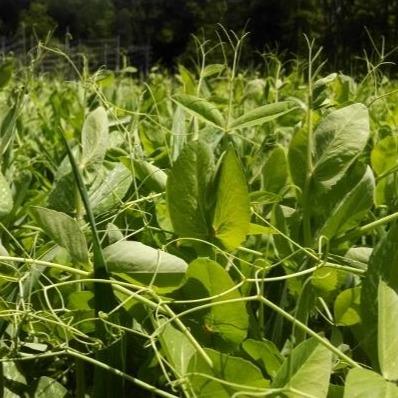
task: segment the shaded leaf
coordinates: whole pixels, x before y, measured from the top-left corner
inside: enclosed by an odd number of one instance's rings
[[[278,194],[286,185],[288,177],[288,166],[286,154],[284,148],[281,146],[277,146],[272,150],[267,159],[263,167],[262,173],[263,175],[263,188],[265,191],[274,193]]]
[[[265,391],[269,383],[263,376],[260,370],[248,361],[241,358],[221,353],[211,349],[206,348],[205,351],[214,364],[212,369],[199,354],[195,354],[192,358],[189,365],[189,372],[193,374],[189,377],[193,388],[198,397],[203,398],[230,398],[236,391],[250,391],[250,387],[256,387]],[[213,379],[215,378],[233,383],[235,387],[227,384],[223,384]],[[212,376],[212,379],[207,378],[206,375]]]
[[[361,290],[358,286],[354,288],[346,289],[339,293],[335,301],[334,306],[334,311],[335,323],[339,326],[353,326],[361,321],[360,314],[360,298]]]
[[[80,228],[79,224],[76,220],[64,213],[49,209],[40,207],[33,207],[31,211],[36,221],[46,234],[58,244],[69,252],[72,258],[79,263],[86,264],[88,263],[88,252],[87,243],[84,235]]]
[[[211,303],[242,298],[239,291],[233,289],[235,285],[228,273],[217,263],[211,260],[203,258],[200,258],[190,263],[186,275],[186,281],[182,289],[185,296],[194,299],[199,299],[207,297],[221,295],[221,296],[211,299]],[[207,311],[203,319],[203,326],[207,331],[215,342],[221,346],[237,345],[241,343],[246,337],[249,321],[246,307],[244,302],[233,302],[220,305],[216,305]],[[221,294],[231,289],[229,293]]]
[[[214,164],[213,155],[209,147],[201,141],[197,141],[185,146],[179,157],[172,168],[167,180],[166,190],[167,202],[170,216],[174,231],[177,235],[202,239],[207,239],[210,234],[208,220],[208,212],[206,206],[209,182],[214,172]]]
[[[271,387],[279,388],[284,387],[289,387],[306,394],[319,398],[326,398],[329,385],[329,380],[332,368],[332,354],[327,348],[322,345],[314,338],[310,338],[294,348],[289,358],[286,359],[279,370]],[[297,398],[302,397],[301,393],[287,392],[284,394],[289,398]]]
[[[108,272],[121,273],[185,273],[187,266],[186,262],[180,258],[161,250],[150,247],[139,242],[131,241],[119,241],[103,249],[104,257],[108,267]]]
[[[375,366],[377,366],[377,336],[378,314],[379,305],[378,302],[378,291],[379,281],[381,280],[388,284],[396,292],[398,292],[398,251],[395,249],[398,245],[398,224],[393,224],[387,234],[383,236],[374,249],[370,257],[367,271],[362,281],[361,298],[361,316],[363,329],[366,331],[366,338],[361,341],[368,354],[371,358]]]
[[[135,160],[127,158],[122,158],[123,164],[132,171],[133,175],[139,179],[147,189],[151,191],[160,193],[165,192],[166,189],[167,175],[164,171],[152,164],[143,160]]]
[[[384,378],[388,380],[398,380],[398,295],[396,291],[389,286],[386,282],[381,279],[379,282],[378,291],[378,355],[381,372]]]
[[[218,182],[216,198],[216,204],[213,221],[213,228],[215,236],[229,250],[233,250],[241,244],[245,239],[249,231],[250,217],[250,204],[247,185],[245,177],[234,150],[231,146],[227,151],[222,161]]]
[[[106,151],[108,147],[108,120],[106,112],[103,107],[99,107],[88,115],[84,123],[82,131],[82,157],[80,162],[80,166],[83,167],[87,165],[91,165],[102,162],[105,156]]]
[[[13,207],[13,199],[11,191],[8,183],[6,179],[0,171],[0,218],[5,216],[11,212]]]
[[[356,225],[373,205],[373,199],[375,183],[373,174],[369,166],[362,178],[358,183],[341,201],[332,211],[319,233],[320,236],[323,235],[330,239],[339,235]]]
[[[371,155],[371,164],[373,169],[377,175],[383,174],[394,168],[398,166],[398,136],[388,136],[377,142],[377,143],[372,150]]]
[[[107,172],[107,173],[98,186],[91,187],[88,193],[91,206],[94,214],[99,214],[107,211],[122,203],[122,200],[126,194],[132,182],[132,177],[130,172],[123,164],[119,163],[114,166],[113,169]]]
[[[275,345],[271,341],[267,340],[262,340],[260,341],[252,339],[248,339],[243,342],[242,347],[245,352],[272,377],[275,377],[283,361],[283,357],[282,356]]]
[[[163,348],[167,355],[168,360],[170,361],[180,376],[185,376],[187,372],[189,363],[192,357],[196,351],[194,347],[185,335],[185,334],[181,332],[168,323],[164,328],[160,336]]]

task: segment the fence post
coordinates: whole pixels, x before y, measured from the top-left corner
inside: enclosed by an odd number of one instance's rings
[[[118,73],[120,69],[120,36],[118,35],[116,39],[116,63],[115,68]]]
[[[5,59],[6,51],[6,45],[5,36],[2,36],[1,39],[1,50],[2,58]]]
[[[64,51],[71,60],[70,41],[70,33],[69,26],[67,26],[66,29],[65,36]],[[67,75],[68,69],[68,62],[66,62],[63,58],[62,63],[62,69],[64,74]]]
[[[106,69],[107,67],[107,61],[108,51],[107,44],[105,41],[104,46],[104,63]]]

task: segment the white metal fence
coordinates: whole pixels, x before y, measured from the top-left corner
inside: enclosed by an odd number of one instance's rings
[[[118,37],[106,39],[86,40],[70,40],[67,34],[64,43],[59,43],[56,47],[61,49],[73,62],[80,69],[85,61],[91,70],[95,70],[101,67],[117,71],[126,65],[131,65],[135,66],[142,72],[147,73],[151,62],[151,47],[148,45],[131,45],[127,47],[120,46],[120,41]],[[37,42],[33,37],[27,37],[23,34],[18,37],[11,38],[0,37],[0,53],[1,57],[13,55],[23,64],[28,64],[34,55]],[[46,51],[41,61],[39,67],[42,72],[50,72],[61,70],[64,72],[72,67],[65,58],[53,52]]]

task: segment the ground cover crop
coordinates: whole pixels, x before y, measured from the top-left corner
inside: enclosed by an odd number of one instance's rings
[[[383,76],[382,65],[368,64],[368,75],[355,78],[339,73],[323,74],[319,53],[310,42],[308,60],[283,66],[274,55],[264,56],[264,66],[256,70],[240,70],[238,64],[241,40],[232,36],[221,46],[226,57],[221,64],[206,64],[207,44],[200,45],[198,67],[179,66],[175,76],[153,69],[144,81],[135,77],[132,67],[118,73],[78,71],[75,79],[37,75],[35,68],[39,57],[23,70],[7,59],[0,66],[0,218],[0,281],[1,389],[3,397],[260,397],[355,398],[398,397],[398,223],[398,156],[396,83]]]

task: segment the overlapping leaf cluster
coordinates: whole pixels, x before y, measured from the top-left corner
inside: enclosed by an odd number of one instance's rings
[[[5,396],[107,396],[221,397],[256,396],[329,398],[398,397],[398,280],[396,271],[398,254],[397,196],[398,146],[393,82],[385,83],[376,94],[379,75],[371,73],[359,83],[342,73],[321,77],[319,68],[303,80],[308,64],[299,65],[289,73],[281,74],[282,67],[274,56],[267,61],[267,74],[250,71],[238,74],[235,65],[208,65],[194,72],[181,66],[175,77],[153,71],[145,84],[128,76],[127,72],[85,75],[75,82],[32,76],[13,69],[9,62],[1,68],[0,178],[0,255],[2,387]]]

